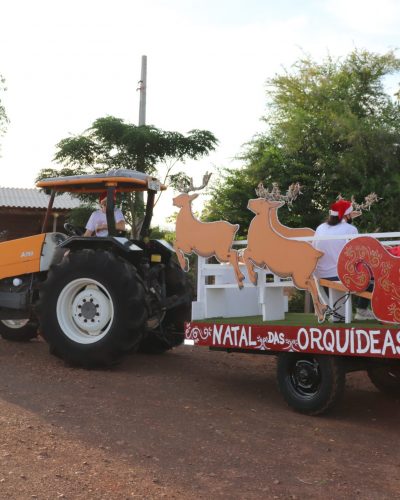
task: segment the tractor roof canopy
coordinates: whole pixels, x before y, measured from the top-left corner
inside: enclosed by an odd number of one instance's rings
[[[102,192],[111,187],[115,188],[119,192],[146,191],[150,190],[153,191],[165,190],[166,186],[161,184],[159,180],[149,175],[144,173],[126,169],[117,169],[101,174],[82,175],[70,176],[63,176],[44,179],[38,182],[36,186],[42,188],[59,192],[86,193],[93,193]]]

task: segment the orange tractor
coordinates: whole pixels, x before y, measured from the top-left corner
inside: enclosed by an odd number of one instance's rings
[[[161,353],[182,343],[184,322],[190,320],[192,295],[188,278],[176,262],[173,248],[164,241],[147,239],[156,192],[165,188],[157,179],[139,172],[121,169],[101,174],[51,178],[38,182],[37,186],[48,190],[51,194],[41,234],[0,243],[0,334],[7,340],[29,340],[39,334],[49,343],[50,352],[72,364],[87,367],[114,365],[125,352],[136,350],[152,353]],[[79,228],[65,224],[66,234],[58,232],[45,232],[56,193],[99,193],[107,190],[107,207],[106,214],[109,232],[108,237],[82,237]],[[147,191],[146,211],[140,239],[131,241],[116,231],[114,217],[114,196],[116,192]]]

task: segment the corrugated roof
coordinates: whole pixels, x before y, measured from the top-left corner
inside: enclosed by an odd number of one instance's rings
[[[50,196],[39,190],[34,188],[16,188],[0,187],[0,207],[29,208],[36,208],[45,209],[47,208]],[[56,196],[52,208],[61,210],[64,209],[68,210],[80,206],[81,202],[79,199],[73,197],[67,193],[64,193]]]

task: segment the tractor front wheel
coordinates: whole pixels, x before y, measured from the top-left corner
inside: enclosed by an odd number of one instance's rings
[[[0,334],[2,338],[9,341],[24,342],[28,341],[38,336],[38,325],[37,321],[28,319],[16,319],[0,320]]]

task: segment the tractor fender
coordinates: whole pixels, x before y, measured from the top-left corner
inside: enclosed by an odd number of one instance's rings
[[[139,263],[143,255],[143,250],[136,244],[123,237],[91,237],[71,236],[60,244],[60,248],[66,251],[66,250],[75,251],[85,249],[101,249],[110,251],[129,261],[135,265]]]

